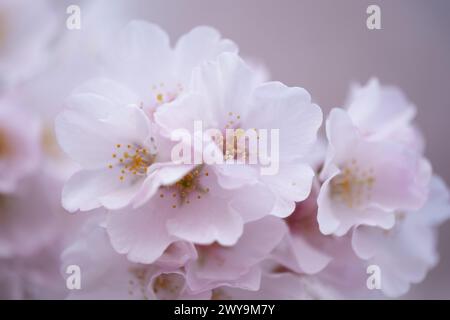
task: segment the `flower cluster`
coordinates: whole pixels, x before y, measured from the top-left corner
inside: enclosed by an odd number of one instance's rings
[[[383,86],[374,78],[364,86],[352,88],[346,105],[332,110],[324,121],[322,111],[305,89],[267,80],[265,69],[241,58],[237,45],[209,27],[196,27],[171,44],[168,35],[158,26],[145,21],[127,21],[120,12],[110,13],[103,27],[80,30],[80,34],[54,35],[57,18],[46,2],[2,1],[0,8],[0,265],[0,297],[15,298],[128,299],[319,299],[400,296],[408,292],[411,284],[419,283],[437,263],[437,227],[450,217],[449,193],[444,181],[433,173],[429,161],[425,158],[423,137],[414,123],[416,109],[396,87]],[[26,19],[38,11],[45,27],[36,32]],[[79,288],[69,288],[73,266],[79,271]],[[367,272],[375,267],[378,272],[374,283],[378,290],[371,290]],[[89,17],[96,17],[100,10],[94,6]],[[320,137],[322,123],[326,134]]]

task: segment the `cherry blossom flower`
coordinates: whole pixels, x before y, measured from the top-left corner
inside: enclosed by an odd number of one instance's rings
[[[242,233],[244,222],[252,220],[254,215],[270,211],[271,197],[257,187],[248,188],[244,196],[242,192],[223,189],[218,183],[214,171],[209,171],[207,166],[180,165],[170,162],[171,141],[159,135],[154,126],[138,106],[123,106],[123,101],[127,100],[129,93],[126,89],[108,80],[103,80],[103,92],[110,92],[110,98],[92,93],[82,93],[83,87],[69,99],[70,106],[57,120],[56,129],[62,148],[82,165],[85,169],[75,174],[66,184],[63,191],[63,205],[68,211],[89,210],[103,206],[112,209],[123,208],[131,202],[144,206],[136,210],[126,209],[111,213],[108,222],[108,230],[115,248],[122,253],[128,253],[131,261],[147,262],[155,260],[164,248],[176,238],[200,244],[208,244],[217,241],[224,245],[233,245]],[[256,198],[265,195],[265,201],[259,201],[249,206],[246,200],[250,197]],[[147,229],[139,227],[153,228],[153,233],[149,233]],[[152,241],[152,234],[157,238]]]
[[[156,195],[152,192],[142,196],[148,203],[134,212],[127,209],[110,213],[107,223],[107,227],[113,246],[118,252],[126,254],[131,261],[145,263],[152,263],[170,243],[179,239],[202,245],[209,245],[215,241],[224,246],[235,245],[242,233],[244,224],[261,218],[273,212],[277,215],[287,215],[291,213],[294,199],[302,199],[308,195],[313,173],[306,163],[294,164],[295,153],[288,154],[285,149],[286,158],[290,160],[279,175],[279,180],[267,178],[264,182],[272,188],[265,187],[263,183],[253,184],[240,188],[224,188],[220,170],[215,170],[214,165],[203,164],[196,167],[184,165],[190,170],[173,182],[160,184]],[[320,110],[309,103],[309,97],[302,89],[290,89],[275,83],[272,89],[267,89],[269,94],[280,94],[281,101],[286,101],[286,109],[295,113],[299,118],[302,114],[305,118],[300,128],[307,131],[302,139],[305,143],[298,146],[304,150],[314,141],[316,132],[321,120]],[[221,63],[230,64],[231,72],[236,69],[246,72],[246,68],[236,56],[229,54],[219,57]],[[258,101],[263,105],[266,96],[268,102],[267,109],[278,103],[264,94]],[[286,139],[292,141],[291,149],[297,146],[295,138],[286,131]],[[166,110],[175,110],[177,105],[167,104]],[[298,177],[298,181],[292,182],[292,172]],[[291,202],[280,199],[281,195],[285,195]],[[181,97],[174,102],[180,100],[182,106],[184,99]],[[290,188],[287,190],[282,189],[286,184]],[[178,116],[182,115],[181,110],[176,112]],[[280,127],[282,119],[277,119]],[[233,179],[240,180],[236,174]],[[298,168],[300,172],[291,171]],[[146,182],[142,182],[146,189]],[[154,230],[150,234],[147,230]],[[297,106],[296,99],[300,101]],[[294,111],[298,107],[300,111]],[[190,112],[187,108],[184,112]]]
[[[396,297],[404,294],[409,290],[410,284],[422,282],[428,271],[438,263],[438,254],[436,250],[437,238],[436,230],[438,225],[450,218],[450,212],[449,191],[443,180],[438,177],[433,177],[431,184],[430,196],[425,205],[417,211],[409,212],[396,211],[396,224],[392,229],[388,230],[367,226],[360,226],[355,229],[352,239],[352,246],[360,258],[367,260],[367,264],[378,265],[381,271],[381,289],[387,296]]]
[[[329,145],[326,161],[320,177],[324,180],[318,199],[318,221],[321,232],[325,234],[333,234],[341,236],[354,226],[362,224],[388,229],[392,228],[395,222],[395,212],[399,210],[414,210],[420,208],[424,203],[427,197],[431,169],[429,163],[421,156],[406,146],[392,141],[373,141],[366,139],[352,122],[347,113],[340,109],[333,109],[327,121],[327,134]]]
[[[102,206],[112,209],[124,207],[135,200],[137,205],[149,199],[161,184],[173,184],[194,168],[191,166],[169,166],[171,141],[158,137],[157,130],[141,108],[148,106],[155,107],[165,101],[167,94],[159,91],[156,95],[151,89],[156,78],[160,89],[166,79],[179,78],[179,82],[190,76],[190,71],[196,64],[225,50],[235,50],[235,46],[228,40],[221,40],[219,35],[214,29],[200,27],[181,38],[174,49],[170,48],[167,35],[157,26],[141,21],[135,21],[128,24],[118,38],[119,47],[114,52],[113,63],[106,69],[121,82],[103,78],[95,79],[78,88],[68,100],[67,104],[68,108],[56,119],[56,134],[62,149],[84,169],[72,176],[63,191],[63,205],[68,211],[89,210]],[[105,117],[111,117],[110,124],[105,126],[104,121]],[[141,190],[139,196],[142,200],[134,199]],[[85,132],[81,135],[77,134],[80,130]]]
[[[277,139],[270,144],[277,156],[271,159],[273,167],[268,168],[260,161],[257,165],[249,164],[249,158],[261,156],[260,148],[252,148],[238,144],[237,146],[211,136],[211,142],[204,150],[212,147],[213,153],[219,156],[222,161],[210,165],[219,177],[219,184],[228,189],[238,188],[247,185],[257,185],[268,190],[275,199],[271,213],[281,217],[288,216],[295,209],[295,201],[303,201],[309,194],[314,173],[306,160],[306,156],[316,140],[316,134],[322,120],[321,108],[314,104],[306,90],[299,88],[290,88],[278,82],[259,83],[259,76],[248,67],[236,54],[224,53],[215,61],[211,61],[194,70],[188,93],[156,111],[155,116],[156,121],[168,134],[180,128],[187,130],[195,137],[193,125],[195,121],[202,121],[204,130],[215,129],[224,132],[228,129],[234,129],[235,134],[245,137],[247,130],[279,130],[279,146]],[[243,164],[228,164],[228,160],[243,160]],[[266,169],[271,172],[262,173]],[[211,110],[207,114],[204,110]]]
[[[117,251],[128,254],[129,259],[135,262],[152,263],[170,243],[179,240],[190,241],[197,244],[208,245],[215,241],[227,246],[235,244],[242,233],[244,223],[262,217],[275,209],[275,195],[257,185],[246,188],[245,192],[224,189],[217,181],[217,174],[207,166],[181,165],[170,162],[172,142],[159,135],[158,129],[135,102],[140,101],[135,92],[116,82],[105,78],[92,81],[77,89],[68,101],[68,108],[56,120],[56,131],[61,147],[82,166],[83,170],[75,174],[68,182],[63,191],[63,205],[68,211],[89,210],[104,206],[110,209],[120,209],[131,203],[145,206],[134,211],[126,209],[111,213],[107,223],[108,232]],[[322,118],[318,107],[311,105],[307,93],[300,89],[289,89],[275,83],[267,92],[280,92],[281,100],[286,100],[286,110],[295,110],[298,106],[297,117],[303,112],[305,120],[299,124],[299,128],[305,128],[304,143],[299,145],[304,151],[314,142],[316,131]],[[283,169],[285,180],[291,168],[300,168],[298,183],[289,181],[293,195],[287,196],[300,199],[308,194],[312,170],[304,163],[297,167],[292,160]],[[128,29],[136,37],[143,33],[156,32],[152,26],[133,23]],[[267,183],[280,193],[284,190],[269,178]],[[286,139],[292,141],[292,149],[296,146],[294,137],[286,132]],[[266,200],[248,204],[248,198],[262,198]],[[267,98],[268,102],[267,108],[278,103]],[[286,158],[293,159],[297,156],[286,152]],[[151,227],[155,232],[149,233],[143,226]],[[290,214],[290,209],[283,209],[282,214]],[[283,206],[283,201],[279,200],[276,205]],[[300,101],[298,105],[294,103],[297,97]],[[264,95],[259,98],[264,102]],[[282,119],[277,119],[280,126]],[[233,60],[240,64],[240,60]]]
[[[164,159],[164,152],[160,152],[158,157],[159,163],[155,163],[158,148],[162,149],[167,146],[170,141],[165,142],[156,135],[156,130],[144,113],[138,106],[125,104],[131,93],[124,88],[108,80],[104,80],[101,88],[110,92],[110,96],[102,96],[98,94],[88,92],[75,94],[68,100],[69,107],[56,119],[56,133],[62,149],[73,159],[81,165],[83,169],[72,176],[66,184],[63,191],[63,205],[68,211],[90,210],[103,206],[112,209],[124,207],[134,200],[144,183],[152,183],[161,182],[175,183],[183,174],[184,168],[175,168],[171,176],[170,165],[156,172],[154,168],[163,166],[162,162],[168,162],[169,158]]]

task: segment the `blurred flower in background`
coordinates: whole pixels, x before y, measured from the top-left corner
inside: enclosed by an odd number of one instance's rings
[[[0,58],[0,84],[5,85],[12,84],[25,79],[30,76],[42,67],[48,58],[46,50],[56,31],[56,15],[49,1],[5,0],[0,1]]]
[[[328,115],[314,101],[320,100],[303,89],[301,83],[268,82],[270,67],[259,62],[266,52],[240,52],[237,45],[247,48],[253,43],[236,43],[203,23],[214,24],[201,16],[173,43],[158,22],[171,31],[185,28],[185,22],[176,20],[174,2],[62,1],[0,0],[0,299],[340,299],[405,297],[413,284],[419,284],[439,261],[437,227],[450,218],[449,189],[432,167],[425,154],[425,136],[414,118],[420,111],[399,88],[383,85],[374,77],[365,85],[353,85],[342,108],[333,108]],[[249,160],[252,150],[234,143],[243,130],[279,129],[279,171],[269,176],[261,175],[259,164],[181,164],[173,161],[171,132],[181,128],[197,139],[191,124],[202,119],[205,129],[236,130],[231,147],[210,137],[202,139],[221,161],[233,159],[238,154]],[[80,30],[66,28],[67,7],[74,4],[80,8]],[[380,286],[374,290],[368,283],[373,265],[379,269]],[[66,272],[74,265],[80,272],[80,288],[68,286],[73,274]],[[276,59],[286,59],[277,47]],[[324,131],[319,131],[323,113]],[[328,76],[320,72],[311,77]],[[286,7],[297,5],[285,1]]]

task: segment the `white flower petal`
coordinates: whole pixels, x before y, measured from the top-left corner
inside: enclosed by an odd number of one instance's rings
[[[150,125],[144,113],[137,107],[132,106],[126,107],[116,107],[111,101],[99,96],[92,94],[81,94],[70,97],[69,103],[72,107],[66,110],[57,117],[55,126],[57,138],[61,147],[71,158],[79,163],[86,169],[97,169],[106,166],[115,160],[111,157],[116,151],[116,144],[137,144],[143,147],[146,140],[150,134]]]
[[[242,118],[242,126],[247,129],[249,128],[264,129],[268,130],[275,129],[279,129],[279,149],[280,151],[279,158],[285,161],[298,158],[305,157],[312,148],[313,144],[316,140],[318,130],[322,122],[322,113],[320,108],[311,102],[311,98],[309,94],[305,89],[296,87],[288,87],[279,82],[269,82],[259,86],[254,90],[251,101],[248,107],[248,115]]]
[[[180,79],[187,82],[194,67],[199,66],[202,62],[215,59],[221,52],[237,52],[238,50],[237,46],[231,41],[227,39],[222,39],[218,31],[212,28],[204,26],[200,26],[193,29],[188,33],[180,37],[175,47],[176,65],[177,73],[184,78]]]
[[[406,98],[400,90],[394,87],[381,87],[377,79],[371,79],[365,87],[355,88],[352,90],[349,105],[347,109],[352,120],[363,133],[363,134],[376,136],[374,138],[379,139],[391,135],[400,127],[410,122],[414,117],[416,113],[416,109]]]
[[[132,182],[127,180],[123,181],[119,179],[120,174],[120,169],[115,169],[111,170],[109,168],[96,170],[83,170],[76,173],[68,180],[63,189],[62,196],[62,203],[64,208],[70,212],[74,212],[78,210],[87,211],[100,207],[102,205],[110,209],[117,209],[128,205],[141,187],[143,181],[136,181]]]
[[[116,251],[122,254],[127,254],[128,259],[133,262],[142,263],[152,263],[158,259],[172,242],[179,240],[167,232],[166,226],[166,222],[170,217],[170,212],[166,212],[162,210],[153,202],[148,202],[148,204],[137,209],[126,209],[119,211],[111,211],[108,216],[106,226],[112,245]]]

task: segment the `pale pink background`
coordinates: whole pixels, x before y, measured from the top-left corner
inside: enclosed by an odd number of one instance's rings
[[[147,19],[159,24],[175,38],[195,26],[204,24],[215,27],[225,36],[237,42],[244,56],[254,58],[264,63],[270,70],[272,79],[281,81],[289,85],[305,87],[325,111],[344,102],[350,82],[365,82],[372,76],[377,76],[383,83],[396,85],[403,89],[407,95],[419,108],[418,123],[423,130],[427,140],[427,154],[432,161],[435,170],[450,184],[449,118],[450,113],[450,0],[371,0],[347,0],[343,1],[321,0],[136,0],[129,1],[123,1],[130,10],[130,17]],[[414,287],[409,297],[422,298],[450,298],[450,222],[441,228],[440,240],[441,264],[429,274],[425,282]],[[371,4],[378,4],[382,11],[382,30],[369,31],[366,27],[366,8]]]

